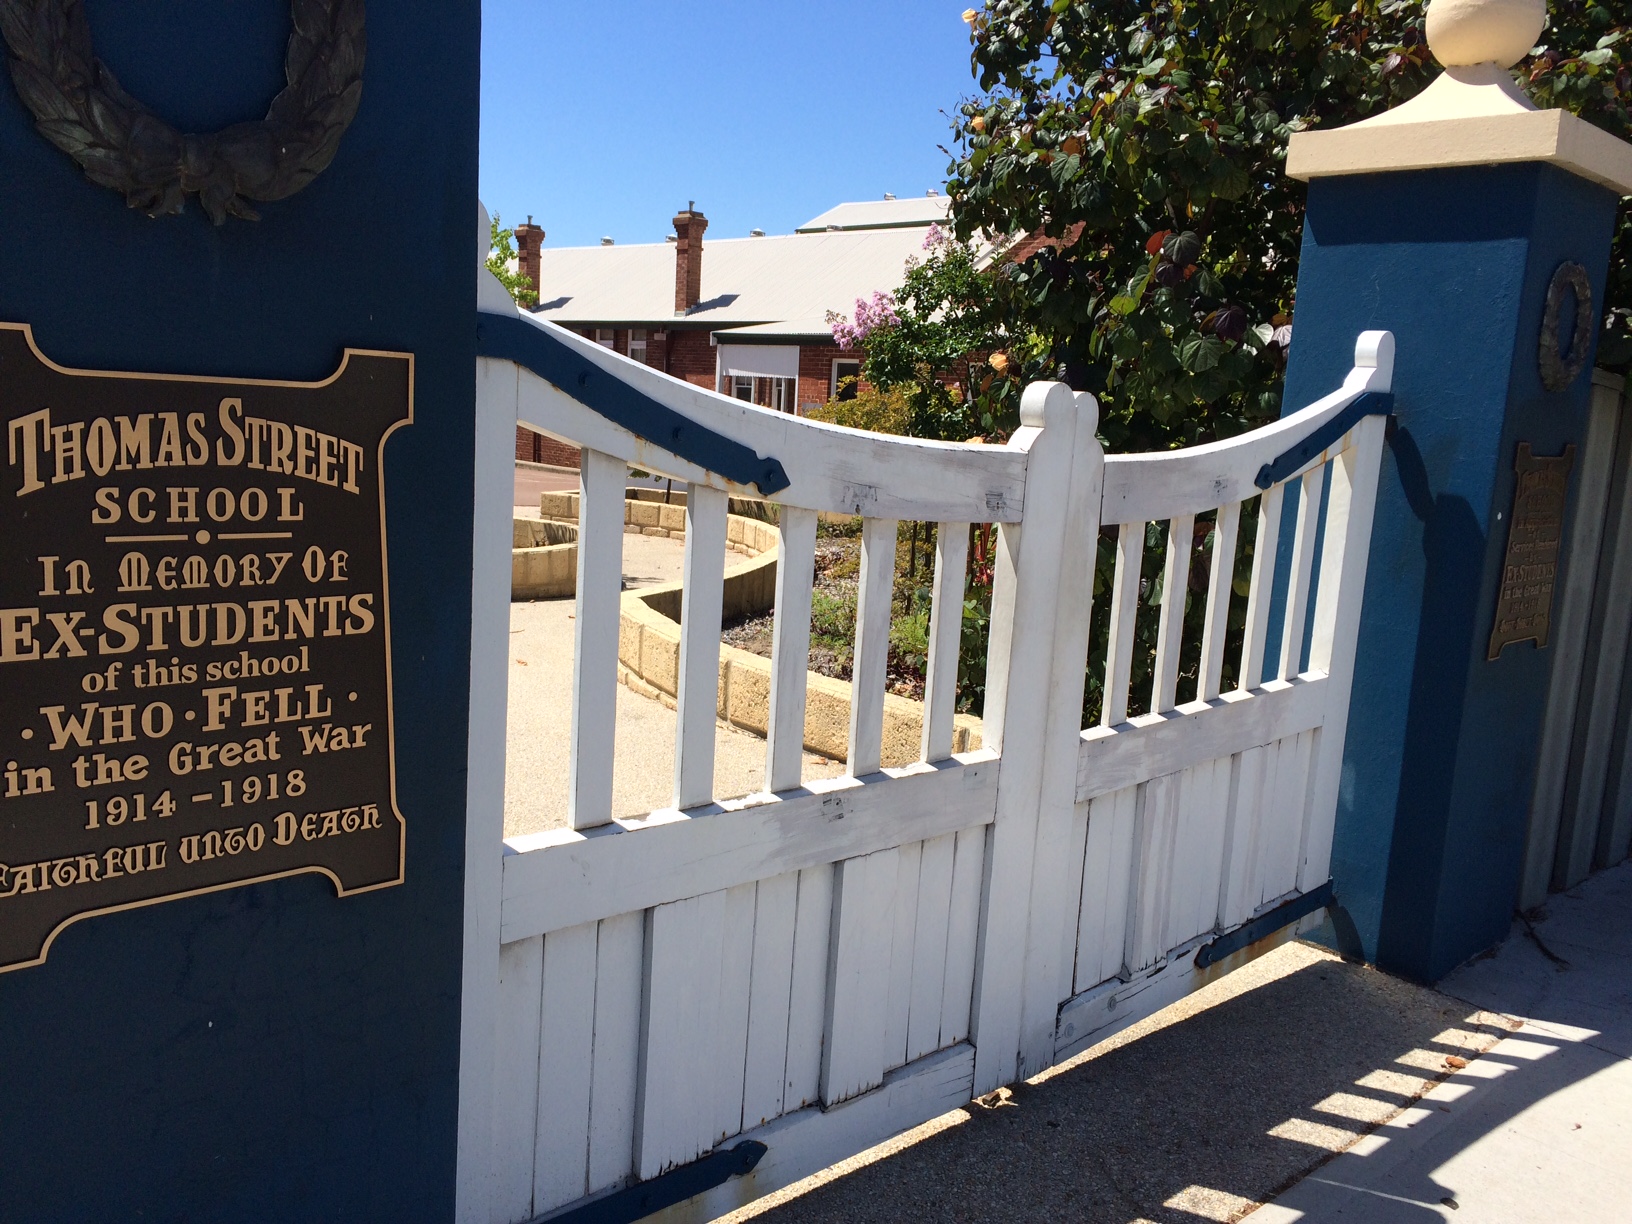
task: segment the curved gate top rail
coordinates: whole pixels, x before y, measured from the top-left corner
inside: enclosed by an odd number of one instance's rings
[[[496,284],[484,283],[478,379],[477,659],[473,660],[470,872],[461,1147],[462,1219],[513,1224],[599,1202],[632,1186],[664,1199],[674,1176],[705,1191],[671,1218],[708,1219],[1064,1057],[1268,947],[1237,948],[1321,900],[1382,423],[1365,413],[1390,386],[1392,337],[1367,333],[1341,389],[1272,426],[1216,445],[1156,455],[1104,457],[1093,397],[1050,383],[1026,389],[1021,427],[1006,446],[938,443],[852,431],[763,409],[679,381],[517,310]],[[501,843],[511,438],[518,422],[582,449],[568,827]],[[629,465],[688,481],[672,803],[639,819],[613,819],[611,788],[619,658],[641,647],[619,634],[624,489]],[[721,802],[713,784],[715,725],[731,699],[719,641],[729,493],[774,500],[779,541],[763,793]],[[817,512],[862,518],[846,776],[807,783],[801,774]],[[914,765],[880,768],[898,520],[937,524],[922,728]],[[970,525],[997,524],[982,748],[951,753]],[[1210,565],[1200,664],[1177,599],[1153,607],[1140,572],[1150,525],[1165,524],[1164,589],[1184,591],[1195,566]],[[1225,659],[1237,529],[1255,498],[1258,528],[1244,641]],[[1267,667],[1272,578],[1283,504],[1296,508],[1278,665]],[[1091,622],[1109,617],[1102,726],[1081,726]],[[1150,698],[1129,694],[1136,618],[1160,616]],[[1095,608],[1093,563],[1102,524],[1119,527],[1115,590]],[[708,1156],[763,1144],[757,1164]]]

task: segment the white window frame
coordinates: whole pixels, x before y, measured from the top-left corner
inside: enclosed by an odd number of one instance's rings
[[[616,352],[615,328],[594,328],[592,338],[597,344],[612,350]]]
[[[629,333],[628,350],[627,356],[643,364],[647,364],[648,344],[648,331],[644,329],[631,329]]]

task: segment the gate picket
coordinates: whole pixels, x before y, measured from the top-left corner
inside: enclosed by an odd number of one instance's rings
[[[906,1061],[914,1060],[939,1048],[951,908],[956,834],[946,834],[922,843],[915,922],[914,953],[910,977],[910,1000],[907,1030]]]
[[[1079,923],[1076,989],[1080,993],[1121,972],[1124,966],[1129,897],[1132,880],[1139,787],[1131,786],[1089,800],[1083,889]]]
[[[647,978],[642,1009],[641,1042],[645,1057],[635,1135],[637,1175],[644,1180],[697,1158],[713,1145],[716,1113],[711,1107],[716,1044],[716,1027],[721,987],[721,950],[725,932],[726,890],[722,890],[655,907],[649,913],[647,931]]]
[[[800,873],[790,872],[758,882],[754,923],[748,1036],[743,1089],[743,1125],[748,1130],[783,1113],[790,1027],[790,997],[794,965],[794,947]]]
[[[644,931],[644,914],[636,912],[600,921],[598,933],[595,974],[595,996],[589,1144],[588,1192],[592,1193],[621,1183],[633,1173],[635,1117],[637,1108]]]
[[[916,948],[916,933],[923,843],[917,842],[900,847],[895,901],[884,1047],[884,1068],[889,1070],[908,1062],[907,1044]]]
[[[493,1188],[489,1216],[493,1224],[513,1224],[533,1217],[534,1163],[539,1079],[540,1019],[544,936],[535,936],[500,947],[500,969],[495,1052],[496,1065],[508,1071],[495,1079],[493,1102]]]
[[[594,1029],[597,923],[587,923],[548,934],[544,940],[541,1022],[539,1044],[539,1084],[534,1165],[534,1211],[544,1212],[587,1193],[589,1130]]]
[[[949,911],[945,979],[943,988],[940,1024],[940,1044],[943,1048],[964,1040],[970,1033],[983,875],[987,850],[988,831],[984,826],[956,833],[951,902]]]
[[[829,957],[833,919],[835,867],[828,865],[800,870],[790,986],[784,1112],[814,1104],[819,1098],[827,1010]]]
[[[892,848],[842,862],[836,867],[834,889],[834,932],[829,964],[826,1039],[822,1055],[821,1100],[827,1107],[879,1085],[883,1081],[893,922],[901,851]]]
[[[714,1028],[715,1046],[710,1077],[715,1109],[712,1133],[708,1147],[742,1130],[746,1056],[750,1015],[750,999],[755,923],[756,884],[749,883],[726,890],[723,935],[719,945],[720,965],[720,990]],[[711,950],[700,947],[698,953],[706,957]]]

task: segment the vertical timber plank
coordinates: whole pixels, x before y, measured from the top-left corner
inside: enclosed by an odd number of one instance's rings
[[[644,927],[644,913],[639,911],[600,921],[598,931],[595,988],[594,1040],[591,1094],[588,1191],[592,1193],[623,1183],[633,1174],[633,1149],[638,1083]]]
[[[714,1033],[720,989],[720,949],[724,934],[725,894],[723,890],[659,906],[648,911],[641,1038],[643,1057],[640,1099],[637,1109],[636,1162],[637,1176],[643,1181],[700,1156],[711,1145],[714,1115],[709,1090],[714,1070]]]
[[[683,810],[713,799],[716,718],[719,705],[719,668],[728,500],[725,492],[693,483],[687,497],[681,637],[678,663],[674,806]]]
[[[539,1091],[540,1021],[543,963],[543,936],[537,936],[503,945],[500,949],[493,1091],[493,1183],[489,1217],[494,1224],[515,1224],[533,1217],[533,1178]]]
[[[786,1113],[818,1101],[826,1016],[827,981],[833,914],[835,868],[831,864],[800,870],[790,991],[786,1083],[783,1106]]]
[[[836,866],[834,892],[834,932],[829,957],[826,1039],[822,1058],[822,1101],[827,1107],[882,1084],[884,1070],[893,911],[899,870],[899,850],[889,849],[844,861]]]
[[[970,1035],[983,880],[987,853],[988,829],[983,826],[957,833],[948,924],[946,966],[941,1008],[940,1045],[944,1047],[963,1040]]]
[[[889,1070],[906,1063],[909,1017],[912,999],[913,967],[916,955],[916,931],[920,871],[922,858],[922,842],[900,846],[894,905],[894,927],[892,937],[885,1034],[884,1039],[885,1069]]]
[[[1323,464],[1302,476],[1281,648],[1279,654],[1279,678],[1290,679],[1301,671],[1304,642],[1304,630],[1307,622],[1318,520],[1325,479],[1325,468]]]
[[[1232,771],[1230,810],[1227,822],[1226,852],[1219,908],[1219,924],[1227,930],[1250,918],[1258,901],[1256,864],[1259,850],[1261,820],[1266,795],[1273,782],[1275,746],[1271,744],[1250,749],[1239,754],[1235,759]]]
[[[1276,484],[1259,497],[1257,531],[1242,651],[1238,688],[1243,692],[1262,684],[1266,649],[1266,639],[1285,485]]]
[[[748,1130],[781,1115],[783,1110],[790,1018],[790,994],[794,965],[799,873],[791,872],[760,881],[757,888],[748,1033],[743,1095],[743,1126]]]
[[[1083,893],[1079,922],[1076,991],[1082,992],[1120,973],[1124,967],[1133,873],[1135,837],[1138,812],[1139,786],[1131,786],[1096,798],[1090,802],[1085,859]]]
[[[1170,520],[1163,574],[1162,603],[1160,612],[1150,711],[1157,714],[1172,709],[1177,701],[1177,676],[1181,654],[1190,563],[1194,537],[1194,515],[1179,515]]]
[[[1208,596],[1203,633],[1198,699],[1210,701],[1218,697],[1221,691],[1224,648],[1228,630],[1230,600],[1232,595],[1241,503],[1233,502],[1220,507],[1217,512],[1210,565]]]
[[[720,944],[720,991],[714,1028],[715,1050],[710,1078],[716,1114],[709,1146],[742,1131],[745,1070],[750,1016],[751,974],[753,962],[756,898],[756,884],[748,883],[725,890],[723,937]],[[707,956],[708,949],[698,948],[698,956]]]
[[[1295,890],[1303,845],[1308,792],[1308,771],[1315,732],[1307,731],[1298,735],[1286,737],[1278,744],[1276,776],[1270,817],[1272,830],[1263,858],[1263,883],[1259,904],[1267,904]]]
[[[1385,428],[1384,419],[1375,415],[1362,420],[1350,435],[1350,443],[1331,464],[1331,486],[1309,669],[1327,672],[1326,709],[1312,764],[1308,824],[1298,886],[1304,892],[1329,879],[1331,850],[1353,676],[1356,641],[1365,584]]]
[[[1070,837],[1065,857],[1069,883],[1061,933],[1062,944],[1059,962],[1059,972],[1055,993],[1061,1003],[1074,994],[1084,897],[1089,808],[1088,803],[1076,803],[1073,807]]]
[[[908,1021],[906,1058],[909,1062],[939,1048],[956,841],[956,834],[946,834],[922,843]]]
[[[933,584],[921,749],[922,760],[936,762],[951,757],[969,537],[969,524],[939,523],[937,527],[936,558]]]
[[[574,688],[568,783],[569,821],[575,830],[607,824],[611,820],[622,564],[623,527],[626,468],[621,460],[587,449],[582,452],[574,659]]]
[[[1103,692],[1102,725],[1109,727],[1125,721],[1127,715],[1132,654],[1135,642],[1135,630],[1144,544],[1145,523],[1124,523],[1119,530],[1115,564],[1106,670]]]
[[[858,777],[877,772],[881,766],[883,712],[897,538],[897,521],[882,519],[863,519],[849,738],[848,775]]]
[[[587,1187],[597,941],[597,923],[586,923],[547,934],[544,943],[536,1152],[534,1166],[535,1212],[542,1213],[583,1196]]]
[[[1158,962],[1167,953],[1167,917],[1182,774],[1168,774],[1142,783],[1135,842],[1136,857],[1132,876],[1134,889],[1130,911],[1126,960],[1128,968],[1136,973]]]
[[[801,785],[802,773],[814,553],[818,517],[814,511],[785,505],[780,508],[778,569],[773,632],[770,713],[767,740],[767,791],[776,792]]]

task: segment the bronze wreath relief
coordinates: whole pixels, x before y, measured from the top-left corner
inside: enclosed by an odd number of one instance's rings
[[[287,86],[273,100],[265,120],[237,124],[209,134],[183,134],[131,97],[95,53],[82,0],[0,0],[0,32],[9,48],[11,76],[41,135],[74,158],[91,181],[121,192],[129,205],[153,216],[180,213],[188,193],[197,193],[203,209],[218,226],[230,215],[249,221],[260,217],[247,201],[276,201],[300,191],[329,165],[359,106],[366,46],[364,0],[292,0],[292,29],[285,60]]]

